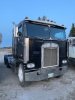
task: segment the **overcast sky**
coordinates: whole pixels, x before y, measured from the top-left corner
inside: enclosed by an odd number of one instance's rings
[[[0,0],[0,14],[1,12],[0,17],[0,33],[4,34],[3,35],[3,40],[0,46],[0,47],[11,46],[12,40],[12,30],[13,26],[12,23],[13,21],[17,24],[27,16],[30,18],[28,19],[31,19],[36,20],[39,16],[41,17],[45,15],[48,19],[53,20],[56,22],[58,22],[56,23],[60,25],[64,24],[67,28],[66,31],[67,37],[71,28],[72,23],[75,23],[75,0]]]

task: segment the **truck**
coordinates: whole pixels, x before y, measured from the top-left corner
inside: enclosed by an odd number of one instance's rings
[[[62,76],[67,70],[67,47],[66,32],[65,34],[66,27],[63,25],[59,25],[52,21],[48,20],[44,18],[43,19],[39,18],[38,20],[31,20],[27,17],[17,25],[15,23],[14,25],[12,39],[12,56],[10,57],[7,55],[6,57],[7,61],[6,65],[13,68],[18,75],[18,78],[21,86],[25,86],[25,83],[31,81],[38,81],[43,80],[49,78]]]
[[[69,37],[68,40],[68,47],[67,45],[68,49],[67,47],[68,51],[67,54],[68,52],[68,65],[70,66],[72,66],[70,65],[75,66],[75,37]]]

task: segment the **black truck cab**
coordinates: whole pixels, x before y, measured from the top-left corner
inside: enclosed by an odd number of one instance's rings
[[[15,59],[15,63],[16,63],[14,67],[15,69],[17,66],[18,70],[18,74],[19,80],[21,85],[24,86],[25,82],[28,81],[37,81],[52,77],[60,76],[64,74],[67,70],[67,43],[65,31],[66,28],[63,25],[61,26],[53,22],[45,20],[40,20],[34,21],[36,20],[30,20],[27,18],[19,23],[18,25],[14,25],[13,35],[12,44],[12,54]]]

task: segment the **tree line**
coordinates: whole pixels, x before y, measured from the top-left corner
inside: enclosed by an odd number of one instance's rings
[[[69,37],[75,37],[75,26],[73,22],[72,25],[69,35]]]

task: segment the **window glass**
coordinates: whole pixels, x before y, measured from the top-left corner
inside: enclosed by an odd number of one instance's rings
[[[47,25],[38,24],[30,23],[25,24],[27,25],[27,36],[30,38],[35,38],[36,37],[44,39],[50,39],[51,38],[55,40],[55,39],[59,39],[64,40],[66,39],[65,29],[63,28],[50,26],[50,27]]]
[[[28,37],[35,38],[35,37],[44,38],[49,38],[49,30],[48,26],[41,25],[35,24],[27,23],[27,31]]]
[[[23,35],[22,31],[22,27],[21,25],[18,29],[18,32],[21,34],[19,35]]]
[[[23,29],[24,33],[24,36],[27,36],[27,33],[26,24],[24,24],[24,31]]]
[[[57,39],[55,38],[60,39],[66,39],[65,30],[64,29],[56,28],[57,27],[53,28],[55,27],[50,27],[50,34],[51,38],[53,38]]]

